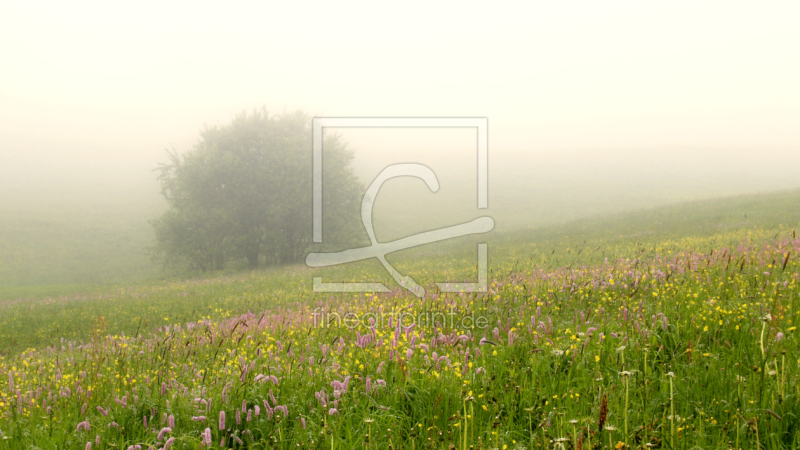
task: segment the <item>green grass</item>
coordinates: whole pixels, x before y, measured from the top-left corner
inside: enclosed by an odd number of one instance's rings
[[[311,288],[312,271],[304,266],[287,266],[244,272],[231,272],[132,284],[4,287],[0,291],[0,353],[51,345],[60,339],[85,340],[89,335],[89,327],[97,318],[104,317],[112,334],[134,333],[143,326],[147,329],[167,323],[186,323],[204,316],[215,320],[243,312],[262,310],[269,306],[307,301],[314,297]],[[561,225],[488,235],[491,277],[502,277],[513,271],[532,266],[556,268],[576,264],[598,264],[606,260],[652,254],[653,245],[670,245],[676,251],[689,244],[680,242],[684,238],[717,236],[704,244],[708,249],[738,242],[754,229],[767,238],[800,222],[800,190],[692,203],[577,221]],[[401,273],[410,275],[427,288],[441,281],[468,281],[477,279],[475,242],[483,241],[483,237],[458,239],[411,249],[388,256],[390,260]],[[316,271],[326,281],[381,281],[391,287],[397,286],[376,260],[371,260]]]
[[[150,261],[145,248],[153,243],[154,236],[148,221],[159,213],[163,207],[155,191],[141,188],[125,191],[119,189],[107,190],[99,186],[97,191],[69,189],[46,196],[20,189],[12,195],[7,193],[0,197],[0,207],[3,211],[0,223],[0,292],[32,286],[31,293],[44,286],[103,285],[152,279],[160,276],[159,268]]]
[[[251,448],[510,448],[715,448],[794,448],[800,445],[800,355],[796,332],[800,302],[800,243],[794,230],[800,222],[800,191],[692,203],[489,236],[491,277],[489,293],[477,295],[443,294],[420,300],[401,290],[381,295],[316,295],[310,292],[312,275],[331,281],[390,280],[379,265],[370,261],[316,271],[297,266],[96,289],[57,297],[43,291],[30,298],[7,297],[0,305],[0,448],[82,448],[99,437],[99,448],[160,447],[173,436],[173,448],[201,448],[207,428],[214,446],[238,447],[238,439]],[[475,278],[475,240],[440,243],[402,252],[390,261],[428,288],[437,281]],[[402,313],[445,315],[399,332],[385,321]],[[336,320],[349,312],[366,318],[352,330]],[[163,415],[174,417],[175,426],[159,443]],[[83,420],[90,422],[91,431],[75,431]],[[379,319],[373,331],[365,315]],[[268,411],[284,404],[288,414]],[[227,418],[224,428],[217,423],[223,410]],[[211,403],[198,409],[196,398]]]

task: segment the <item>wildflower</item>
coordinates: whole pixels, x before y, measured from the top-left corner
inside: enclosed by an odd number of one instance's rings
[[[276,406],[274,409],[276,412],[280,410],[281,411],[283,412],[284,417],[288,417],[288,409],[286,405],[278,405],[280,406]]]
[[[163,440],[164,436],[167,434],[168,434],[172,433],[172,429],[168,427],[165,427],[159,432],[157,436],[157,440],[159,441]]]
[[[212,436],[210,428],[206,428],[204,432],[201,435],[203,441],[203,445],[210,448],[212,444],[211,437]]]
[[[218,428],[221,431],[225,429],[226,419],[226,413],[225,411],[221,411],[219,415],[219,419]]]
[[[784,334],[782,332],[778,332],[776,335],[776,341],[780,341],[784,338]]]

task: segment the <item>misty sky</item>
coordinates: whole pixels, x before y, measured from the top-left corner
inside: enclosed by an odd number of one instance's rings
[[[540,159],[597,161],[607,165],[666,160],[676,153],[681,164],[731,161],[735,170],[772,170],[785,179],[800,150],[800,26],[800,6],[793,2],[748,4],[728,2],[543,2],[538,5],[495,5],[463,2],[341,3],[258,2],[213,7],[194,3],[133,2],[125,6],[109,3],[3,3],[0,13],[0,186],[47,190],[62,183],[87,187],[153,179],[150,170],[163,160],[166,146],[185,152],[196,141],[202,124],[226,123],[240,110],[264,106],[274,113],[300,108],[319,116],[484,116],[489,118],[491,170],[532,166]],[[355,143],[358,157],[366,159],[380,147],[362,139]]]

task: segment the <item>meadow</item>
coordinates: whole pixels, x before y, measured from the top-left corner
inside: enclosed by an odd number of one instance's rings
[[[800,361],[796,333],[800,275],[800,191],[699,202],[493,235],[490,241],[490,287],[483,294],[442,294],[433,290],[422,300],[398,288],[387,294],[314,295],[310,279],[390,281],[374,261],[318,270],[295,266],[94,288],[63,295],[6,295],[0,304],[0,448],[82,449],[131,448],[519,449],[668,448],[794,448],[800,446]],[[389,258],[396,268],[430,288],[435,281],[475,279],[475,240],[420,247]]]

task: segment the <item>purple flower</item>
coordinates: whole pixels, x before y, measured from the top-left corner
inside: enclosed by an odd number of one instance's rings
[[[159,441],[163,440],[164,436],[172,432],[172,429],[168,427],[164,427],[158,434],[157,439]]]
[[[778,332],[776,335],[776,341],[780,341],[784,338],[784,334],[782,332]]]
[[[218,428],[221,431],[225,429],[226,419],[226,413],[225,411],[221,411],[219,415],[219,419]]]
[[[288,409],[286,405],[279,405],[274,408],[276,412],[280,410],[281,411],[283,412],[284,417],[288,417]]]

